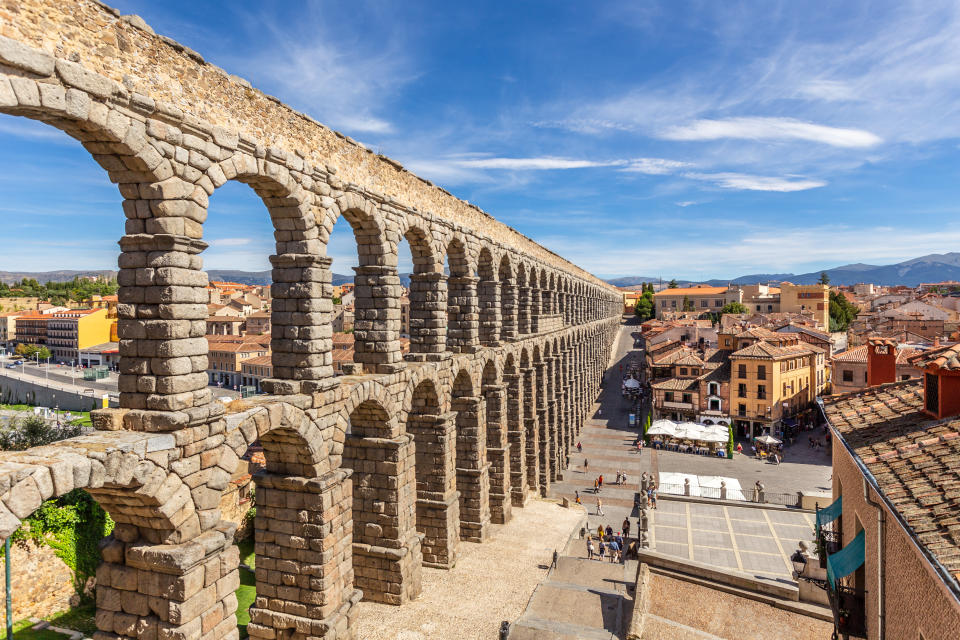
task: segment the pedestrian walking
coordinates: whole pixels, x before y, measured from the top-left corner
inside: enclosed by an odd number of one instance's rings
[[[578,448],[578,453],[582,453],[582,444],[579,440],[576,446],[577,450]]]
[[[551,568],[555,569],[557,568],[558,558],[558,554],[557,549],[553,551],[552,559]]]
[[[657,485],[654,483],[652,483],[648,492],[648,499],[653,509],[657,509],[657,503],[656,505],[657,495]]]
[[[587,548],[588,560],[592,560],[594,556],[594,547],[592,537],[588,536],[587,541]]]
[[[603,516],[604,514],[602,510],[602,502],[600,498],[598,497],[596,501],[597,515]]]
[[[594,484],[594,492],[595,494],[599,493],[599,484],[597,479],[595,479]]]
[[[598,548],[598,552],[599,560],[602,562],[604,558],[605,552],[605,544],[602,539],[599,542]]]
[[[585,457],[584,462],[584,472],[586,475],[588,468],[588,461]]]
[[[628,517],[624,519],[622,526],[624,537],[629,537],[629,535],[631,524]]]
[[[598,534],[597,534],[599,539],[602,540],[604,536],[604,530],[602,524],[598,526]]]
[[[583,504],[581,502],[581,500],[578,489],[575,492],[575,503],[579,505],[579,504]]]
[[[603,482],[603,476],[604,475],[600,474],[598,479],[599,485],[599,486],[602,490]]]

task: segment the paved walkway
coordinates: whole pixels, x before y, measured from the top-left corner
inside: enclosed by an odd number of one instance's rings
[[[561,550],[583,516],[581,510],[569,509],[531,496],[524,509],[514,509],[512,520],[505,525],[491,525],[491,537],[482,544],[460,542],[458,561],[452,570],[423,568],[422,593],[418,598],[400,607],[364,601],[359,602],[355,637],[367,640],[489,640],[497,637],[501,621],[514,621],[521,615],[535,589],[547,575],[554,549]]]

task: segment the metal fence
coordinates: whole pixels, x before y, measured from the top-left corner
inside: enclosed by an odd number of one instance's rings
[[[764,491],[755,496],[753,489],[739,489],[714,487],[692,486],[688,490],[686,485],[664,483],[657,485],[658,494],[696,497],[717,500],[726,500],[781,505],[791,507],[798,507],[800,499],[798,493],[781,493]]]

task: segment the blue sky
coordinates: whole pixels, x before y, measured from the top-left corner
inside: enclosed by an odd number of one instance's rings
[[[960,5],[954,2],[520,2],[508,3],[390,2],[113,2],[123,13],[139,13],[153,28],[201,52],[207,59],[467,199],[551,249],[601,276],[640,275],[721,278],[759,272],[801,272],[852,262],[889,263],[933,252],[960,250]],[[113,268],[123,224],[117,191],[79,145],[53,129],[4,116],[0,122],[0,202],[10,238],[0,255],[0,269]],[[267,269],[273,241],[267,213],[247,186],[230,183],[211,198],[205,261],[209,268]],[[335,272],[347,273],[355,260],[346,223],[340,223],[331,246]]]

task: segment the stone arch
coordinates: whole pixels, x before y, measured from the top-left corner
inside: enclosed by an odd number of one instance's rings
[[[343,442],[352,425],[352,419],[358,407],[366,402],[383,408],[388,417],[396,415],[395,403],[389,390],[386,386],[375,380],[368,380],[354,386],[338,415],[334,438],[335,442]],[[388,438],[402,433],[402,425],[394,417],[384,422],[391,426],[384,433]]]
[[[507,340],[516,339],[518,335],[518,320],[517,316],[519,303],[517,283],[509,252],[505,251],[502,256],[498,268],[497,276],[500,283],[500,298],[501,338]]]
[[[474,275],[466,241],[458,235],[454,235],[447,245],[446,258],[450,272],[447,279],[447,350],[456,353],[473,353],[478,346],[479,321],[477,287],[477,279]]]
[[[486,458],[486,428],[485,405],[480,395],[479,375],[467,364],[457,370],[450,388],[451,400],[451,410],[455,412],[456,434],[456,487],[459,493],[460,539],[481,543],[488,536],[490,519],[489,504],[489,468]]]
[[[415,528],[415,453],[412,434],[400,433],[397,418],[385,388],[369,381],[358,385],[359,390],[350,396],[341,415],[346,415],[349,426],[344,448],[344,466],[352,470],[353,568],[355,586],[363,591],[364,599],[398,605],[418,595],[421,585],[421,539]]]
[[[443,271],[443,250],[433,241],[430,229],[409,216],[405,219],[407,226],[402,235],[409,245],[414,271],[410,276],[408,332],[410,340],[410,360],[419,361],[439,358],[446,349],[447,325],[446,311],[447,283]]]
[[[482,346],[496,346],[500,343],[501,317],[501,284],[498,278],[497,270],[498,266],[494,255],[488,246],[482,246],[478,254],[477,265],[477,271],[479,279],[478,286],[479,318],[479,341]]]
[[[286,402],[275,402],[266,407],[268,418],[265,422],[267,428],[259,432],[259,440],[264,450],[267,471],[273,473],[310,478],[318,477],[338,467],[340,461],[331,457],[328,445],[320,428],[304,411]]]

